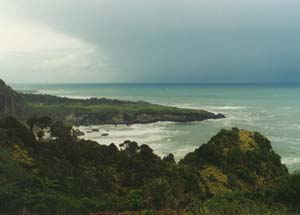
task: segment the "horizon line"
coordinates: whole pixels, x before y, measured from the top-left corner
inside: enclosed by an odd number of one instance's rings
[[[300,81],[271,81],[267,82],[7,82],[8,84],[37,85],[77,85],[81,84],[94,85],[101,85],[99,84],[108,85],[250,85],[277,84],[300,84]]]

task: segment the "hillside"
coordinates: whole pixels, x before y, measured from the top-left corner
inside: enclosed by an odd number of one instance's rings
[[[189,154],[179,164],[175,163],[172,153],[162,159],[156,155],[149,146],[126,141],[118,147],[113,144],[107,146],[91,141],[77,139],[72,129],[58,122],[51,123],[49,127],[52,139],[41,136],[37,142],[32,133],[23,125],[10,116],[0,121],[0,169],[1,173],[0,188],[0,213],[11,214],[39,214],[43,215],[58,214],[82,215],[94,213],[99,215],[106,214],[116,214],[123,211],[135,211],[127,214],[181,214],[185,213],[200,214],[205,210],[209,214],[220,215],[237,213],[246,210],[258,212],[258,214],[286,214],[285,204],[283,200],[275,198],[277,193],[276,188],[281,182],[281,178],[289,177],[286,167],[281,164],[279,156],[273,152],[270,142],[260,134],[237,129],[229,130],[223,130],[200,148]],[[270,197],[264,193],[267,189],[269,193],[275,193]],[[270,198],[275,199],[270,202]],[[48,129],[44,127],[39,129]]]
[[[217,195],[238,190],[264,190],[276,185],[280,177],[288,175],[288,170],[281,162],[280,156],[273,151],[270,141],[267,138],[256,132],[252,132],[245,130],[240,130],[236,127],[231,130],[222,130],[207,143],[201,146],[193,152],[188,154],[181,160],[181,164],[193,166],[198,169],[208,189],[212,194]]]
[[[41,115],[48,115],[55,119],[67,121],[73,124],[85,125],[98,124],[126,124],[147,123],[151,123],[159,121],[186,122],[199,121],[210,119],[215,119],[224,118],[225,116],[221,114],[215,114],[204,110],[186,109],[153,104],[141,101],[136,102],[117,100],[113,100],[104,98],[78,99],[62,98],[49,95],[45,95],[23,94],[24,98],[34,114]]]

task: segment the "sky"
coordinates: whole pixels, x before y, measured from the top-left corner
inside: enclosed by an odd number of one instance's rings
[[[125,83],[155,83],[159,82],[168,83],[183,83],[258,82],[300,82],[300,4],[299,0],[140,0],[0,0],[0,78],[12,83],[53,83],[60,82],[81,83],[85,82],[102,83],[118,82]]]

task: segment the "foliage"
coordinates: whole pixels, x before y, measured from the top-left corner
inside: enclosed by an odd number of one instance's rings
[[[283,203],[291,210],[295,212],[300,212],[300,172],[295,172],[295,173],[286,177],[282,179],[280,184],[279,185],[274,191],[273,196],[273,200]]]
[[[30,129],[11,117],[0,119],[0,214],[40,214],[44,215],[57,214],[83,215],[93,213],[102,215],[106,211],[114,211],[107,213],[130,211],[136,211],[131,214],[180,214],[187,213],[202,214],[208,212],[212,214],[240,214],[244,211],[250,214],[251,207],[256,212],[262,211],[267,213],[285,210],[268,202],[269,196],[258,193],[252,195],[240,194],[213,197],[208,191],[206,181],[201,175],[201,167],[208,163],[221,164],[221,170],[225,172],[225,166],[237,167],[232,165],[241,159],[242,152],[238,150],[232,150],[224,163],[220,145],[208,143],[190,154],[178,164],[174,160],[172,153],[163,159],[156,155],[148,145],[140,145],[135,142],[126,141],[118,147],[113,144],[106,146],[92,141],[76,139],[71,127],[61,122],[53,122],[46,117],[38,124],[39,118],[35,118],[34,125],[41,129],[50,128],[51,138],[39,142],[35,140],[34,129],[30,130],[32,124],[28,123]],[[287,203],[291,198],[295,200],[293,205],[297,205],[297,189],[291,189],[299,186],[297,175],[284,180],[274,194],[274,198],[281,203]],[[222,131],[222,137],[218,136],[211,140],[215,143],[222,140],[227,147],[237,136],[227,137],[233,133]],[[237,181],[243,179],[247,181],[242,174],[236,174],[236,170],[232,170],[232,175],[228,174],[233,188]],[[260,154],[254,152],[249,155],[245,155],[245,159],[260,159]],[[246,164],[245,173],[250,169],[257,169],[254,163]],[[22,155],[22,159],[14,155],[18,152]],[[275,164],[279,166],[275,156],[274,159]],[[281,194],[287,191],[286,196]]]
[[[199,121],[207,119],[224,118],[222,114],[217,115],[206,111],[193,109],[186,109],[160,105],[147,103],[148,102],[139,101],[135,102],[129,101],[114,100],[102,98],[93,98],[85,100],[83,99],[74,99],[64,98],[48,95],[26,94],[22,94],[28,107],[28,115],[41,116],[41,120],[45,115],[50,116],[57,121],[64,121],[70,123],[83,125],[98,124],[121,124],[146,123],[160,121],[176,121],[180,122],[189,121]],[[36,122],[33,116],[27,123],[32,128],[32,124]]]
[[[265,194],[261,193],[251,193],[236,192],[232,193],[229,193],[223,196],[219,197],[215,197],[211,199],[205,203],[205,214],[216,215],[230,215],[234,214],[251,215],[264,215],[268,214],[277,215],[285,215],[289,214],[286,208],[279,204],[270,203],[266,202]]]
[[[237,127],[230,130],[222,130],[207,143],[201,146],[193,152],[186,155],[180,162],[180,164],[187,165],[199,168],[203,172],[209,172],[210,175],[206,175],[206,181],[214,186],[215,188],[217,183],[222,189],[237,190],[245,189],[249,190],[266,189],[277,184],[280,177],[289,175],[287,169],[281,162],[280,156],[275,153],[272,149],[270,141],[259,133],[240,130]]]

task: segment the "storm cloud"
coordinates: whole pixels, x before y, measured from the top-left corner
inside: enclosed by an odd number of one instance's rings
[[[293,0],[278,1],[280,0],[164,0],[83,0],[0,0],[7,5],[8,11],[5,17],[13,17],[17,20],[22,20],[30,25],[43,26],[58,34],[78,41],[80,48],[69,47],[67,53],[65,48],[42,54],[34,51],[34,57],[26,61],[28,53],[24,53],[22,58],[13,58],[19,66],[11,68],[8,62],[0,68],[3,75],[12,78],[8,73],[20,73],[16,81],[22,82],[23,75],[28,77],[36,67],[39,74],[32,80],[45,79],[52,82],[56,80],[63,82],[208,82],[245,82],[300,81],[300,27],[299,1]],[[60,64],[59,60],[71,55],[70,60]],[[35,61],[43,61],[45,54],[47,60],[42,65]],[[54,61],[49,60],[51,53],[56,56]],[[34,69],[30,64],[37,65]]]

